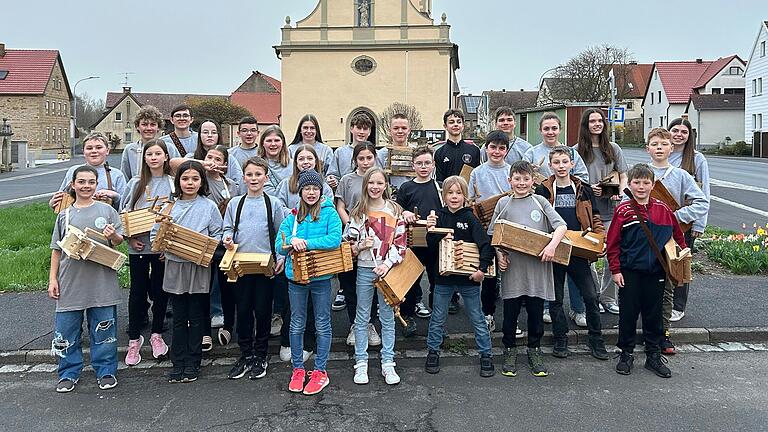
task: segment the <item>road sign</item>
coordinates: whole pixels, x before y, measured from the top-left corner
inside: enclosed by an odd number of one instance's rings
[[[609,122],[614,123],[624,123],[625,117],[625,107],[613,107],[609,109]]]

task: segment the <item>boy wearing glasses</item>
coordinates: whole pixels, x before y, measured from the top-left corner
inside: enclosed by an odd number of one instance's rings
[[[238,124],[238,136],[240,139],[240,145],[229,149],[229,155],[235,158],[241,167],[250,158],[258,156],[257,151],[257,140],[259,136],[259,131],[257,119],[251,116],[246,116],[241,119]]]
[[[198,134],[191,129],[191,125],[194,120],[191,114],[191,108],[187,105],[180,105],[173,108],[171,112],[171,122],[174,127],[174,131],[167,135],[161,137],[166,143],[168,147],[174,146],[182,157],[187,154],[195,151],[198,139]]]

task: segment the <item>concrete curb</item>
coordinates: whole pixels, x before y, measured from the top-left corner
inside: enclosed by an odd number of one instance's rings
[[[727,328],[679,328],[673,329],[672,339],[677,344],[709,344],[725,342],[768,342],[768,327],[729,327]],[[50,350],[17,350],[13,351],[0,351],[0,365],[50,363],[53,359]],[[426,337],[418,336],[406,339],[398,336],[395,351],[426,351]],[[213,351],[204,354],[205,359],[235,358],[239,356],[239,350],[235,341],[226,346],[220,346],[215,341]],[[455,333],[449,335],[448,346],[455,344],[461,349],[471,350],[475,348],[473,333]],[[588,335],[586,330],[570,330],[569,335],[569,345],[587,344]],[[353,354],[355,348],[345,345],[345,338],[333,338],[331,352]],[[612,328],[602,330],[605,342],[610,351],[617,341],[618,329]],[[279,350],[279,340],[275,338],[270,340],[270,355],[277,355]],[[497,347],[502,346],[502,334],[495,331],[492,335],[492,346]],[[546,331],[541,341],[544,346],[552,345],[552,333]],[[142,350],[142,358],[152,359],[151,349],[146,344]],[[120,346],[118,350],[118,358],[122,360],[128,347]],[[517,343],[522,346],[525,344],[525,338],[520,338]],[[642,343],[642,335],[638,330],[638,344]],[[84,354],[87,358],[90,350],[84,347]]]

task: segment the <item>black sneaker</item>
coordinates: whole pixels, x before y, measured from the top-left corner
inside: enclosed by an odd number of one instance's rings
[[[228,374],[227,379],[239,379],[249,372],[250,372],[253,364],[253,357],[243,357],[241,356],[233,366]]]
[[[667,329],[660,345],[661,352],[665,355],[673,355],[677,352],[675,346],[670,339],[670,334]]]
[[[186,383],[193,382],[197,380],[199,375],[199,367],[191,366],[186,366],[183,371],[182,382]]]
[[[647,354],[645,363],[644,367],[649,370],[654,372],[658,376],[664,378],[670,378],[672,374],[669,368],[664,364],[668,363],[668,360],[658,352],[655,352]]]
[[[61,393],[66,393],[71,392],[75,389],[76,385],[76,381],[66,378],[62,378],[64,379],[59,380],[56,386],[56,392]]]
[[[339,291],[335,297],[335,298],[332,304],[332,310],[335,311],[339,311],[345,309],[346,305],[346,301],[345,296],[342,291]]]
[[[430,350],[427,356],[425,367],[425,372],[432,374],[436,374],[440,372],[439,357],[439,352],[437,351]]]
[[[627,375],[631,374],[632,366],[633,368],[634,357],[632,353],[622,351],[619,355],[619,360],[616,366],[616,372],[623,375]]]
[[[610,356],[607,351],[605,347],[604,342],[602,338],[598,338],[594,339],[588,339],[588,345],[591,351],[591,355],[595,358],[599,360],[609,360]]]
[[[416,312],[415,312],[417,317],[425,319],[430,317],[431,316],[431,312],[429,308],[422,302],[418,302],[416,305]]]
[[[265,377],[267,373],[268,361],[263,358],[255,358],[250,369],[249,379],[253,380],[258,379]]]
[[[557,358],[567,358],[569,354],[568,346],[566,338],[559,338],[555,339],[553,348],[552,355]]]
[[[114,375],[106,375],[98,379],[98,385],[99,389],[104,390],[111,389],[117,386],[118,381]]]
[[[487,354],[482,354],[480,360],[480,377],[491,377],[495,375],[495,368],[493,364],[491,355]]]
[[[402,333],[403,337],[407,337],[405,338],[411,337],[415,334],[416,328],[416,323],[414,318],[412,317],[404,317],[405,321],[406,321],[406,325],[402,327]]]
[[[543,354],[540,348],[528,348],[528,360],[532,375],[538,377],[544,377],[548,376],[548,372],[546,368],[543,363]]]
[[[515,377],[517,374],[517,351],[516,347],[509,347],[504,349],[503,358],[502,375],[510,377]]]
[[[174,366],[171,372],[169,373],[168,378],[168,382],[171,383],[179,383],[183,382],[183,371],[184,371],[183,367],[178,367]]]

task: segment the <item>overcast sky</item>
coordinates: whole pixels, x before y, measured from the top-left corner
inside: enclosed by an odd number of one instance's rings
[[[70,84],[88,75],[99,75],[100,79],[81,83],[76,91],[101,98],[109,91],[120,91],[125,71],[134,92],[146,92],[228,94],[249,76],[252,69],[280,78],[280,65],[272,47],[280,42],[280,29],[287,14],[295,22],[309,14],[318,0],[147,1],[143,0],[8,1],[0,6],[0,40],[9,48],[60,49]],[[746,61],[762,20],[768,18],[765,0],[735,1],[581,1],[559,0],[521,2],[497,0],[433,0],[433,18],[438,23],[443,12],[447,14],[453,42],[460,46],[459,82],[464,93],[477,93],[490,89],[535,89],[542,72],[563,62],[587,46],[608,43],[630,49],[639,63],[651,63],[657,60],[711,59],[737,53]]]

